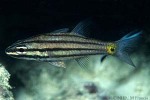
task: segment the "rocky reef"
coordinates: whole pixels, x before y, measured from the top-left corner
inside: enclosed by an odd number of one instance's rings
[[[67,68],[61,68],[55,67],[51,65],[48,63],[34,62],[29,64],[28,62],[21,62],[16,65],[23,69],[24,69],[24,71],[20,70],[17,75],[18,75],[19,79],[24,83],[25,87],[19,88],[18,87],[18,91],[16,94],[16,100],[79,100],[114,100],[123,100],[136,98],[139,99],[143,98],[147,99],[150,94],[150,90],[149,86],[150,82],[149,78],[150,74],[149,66],[150,64],[148,61],[150,57],[145,57],[142,53],[138,53],[138,55],[133,53],[132,58],[133,60],[137,66],[137,68],[133,68],[133,67],[121,61],[114,57],[109,56],[102,63],[99,62],[100,56],[93,56],[89,58],[89,62],[83,62],[87,64],[87,68],[88,70],[80,68],[80,66],[75,62],[71,62],[67,64]]]
[[[0,64],[0,100],[14,100],[12,92],[9,90],[13,88],[9,85],[10,74],[8,72],[2,64]]]

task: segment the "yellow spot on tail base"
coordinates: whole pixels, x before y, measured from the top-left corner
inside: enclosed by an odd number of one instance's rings
[[[107,53],[113,55],[115,53],[116,49],[116,44],[114,43],[109,43],[106,48],[107,49]]]

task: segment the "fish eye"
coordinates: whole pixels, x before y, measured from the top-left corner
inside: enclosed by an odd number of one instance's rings
[[[17,50],[20,52],[24,52],[24,50],[25,49],[21,48]]]
[[[16,47],[16,52],[19,54],[25,54],[26,52],[24,51],[28,48],[26,47]]]

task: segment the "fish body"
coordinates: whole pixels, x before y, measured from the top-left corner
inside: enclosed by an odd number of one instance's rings
[[[92,39],[87,38],[83,36],[73,33],[50,33],[52,34],[48,34],[40,35],[36,36],[29,39],[24,40],[20,42],[16,43],[12,46],[8,47],[7,54],[13,57],[22,59],[33,60],[45,61],[49,62],[54,61],[67,60],[72,59],[79,58],[90,55],[107,54],[108,54],[107,46],[110,44],[116,44],[112,42],[104,42]],[[17,50],[18,47],[18,52]],[[24,51],[21,51],[22,50]]]
[[[99,55],[101,54],[106,56],[107,55],[112,55],[116,56],[125,62],[133,66],[135,66],[128,55],[132,49],[139,39],[141,32],[139,32],[135,34],[129,34],[120,39],[120,40],[112,42],[104,42],[83,36],[84,30],[86,26],[83,22],[81,22],[70,32],[69,33],[67,28],[57,30],[53,32],[39,35],[23,40],[17,42],[10,46],[6,49],[6,54],[13,57],[20,59],[33,60],[40,61],[49,62],[54,65],[61,67],[63,67],[66,65],[62,62],[73,59],[78,59],[92,55]]]

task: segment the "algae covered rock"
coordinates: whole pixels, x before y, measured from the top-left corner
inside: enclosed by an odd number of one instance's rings
[[[3,65],[1,63],[0,66],[0,100],[14,100],[13,95],[11,91],[8,89],[11,89],[11,85],[10,87],[9,82],[10,75]]]

